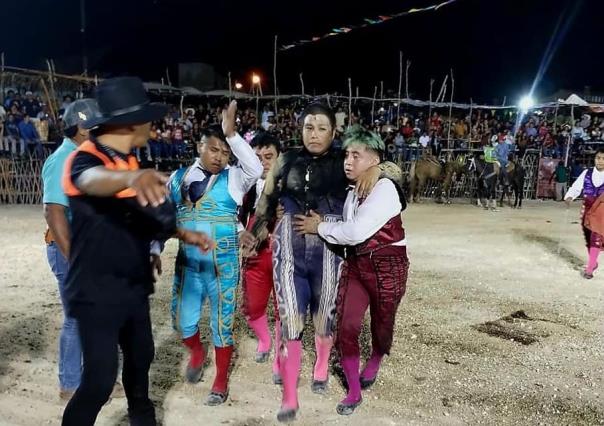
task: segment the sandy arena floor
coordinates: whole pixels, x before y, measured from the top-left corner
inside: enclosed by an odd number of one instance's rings
[[[575,425],[604,424],[604,277],[600,275],[588,282],[578,275],[586,257],[578,222],[578,202],[569,212],[556,202],[528,202],[523,210],[504,209],[499,212],[487,212],[466,204],[442,206],[429,203],[411,206],[405,214],[411,264],[408,290],[398,315],[393,355],[385,361],[376,386],[365,393],[363,405],[348,419],[335,414],[335,406],[344,393],[336,375],[331,377],[329,394],[322,397],[309,392],[312,355],[306,351],[300,390],[301,409],[297,425],[333,424],[384,425],[404,424]],[[57,340],[62,314],[55,281],[47,263],[43,238],[44,222],[40,207],[0,207],[0,425],[59,425],[63,406],[59,401],[56,372]],[[152,303],[157,357],[151,369],[151,391],[160,420],[166,425],[273,425],[281,391],[271,383],[270,364],[256,364],[253,360],[255,343],[240,317],[236,327],[240,345],[232,374],[230,399],[224,406],[212,408],[202,405],[214,374],[210,365],[202,382],[195,386],[183,384],[185,353],[171,329],[168,308],[175,243],[170,243],[164,258],[164,273]],[[102,409],[97,425],[125,424],[125,399],[114,399]]]

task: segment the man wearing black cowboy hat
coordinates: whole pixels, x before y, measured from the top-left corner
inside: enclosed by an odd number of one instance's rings
[[[153,405],[148,396],[148,372],[154,353],[148,297],[153,291],[153,273],[150,266],[149,248],[151,240],[175,236],[206,251],[214,246],[206,235],[177,229],[174,206],[166,201],[166,177],[153,170],[139,170],[137,160],[129,153],[147,142],[151,121],[162,118],[166,111],[165,105],[149,103],[141,80],[131,76],[102,81],[95,94],[101,114],[84,121],[83,127],[91,130],[91,140],[85,142],[67,159],[63,181],[72,214],[71,231],[70,267],[65,287],[65,296],[68,313],[77,319],[82,348],[84,366],[80,385],[64,411],[63,425],[93,425],[99,412],[111,393],[118,369],[117,344],[121,347],[124,359],[122,379],[128,403],[128,413],[131,425],[156,425]]]

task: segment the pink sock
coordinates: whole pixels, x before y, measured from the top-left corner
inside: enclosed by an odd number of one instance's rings
[[[595,269],[596,269],[598,257],[600,252],[600,248],[598,247],[590,247],[589,250],[589,256],[588,263],[586,268],[586,272],[590,274],[592,274]]]
[[[367,361],[361,375],[362,379],[372,379],[376,377],[378,373],[381,363],[383,356],[378,354],[374,351],[371,356]]]
[[[333,343],[333,337],[322,337],[318,335],[315,335],[316,355],[316,359],[313,376],[314,380],[323,381],[327,380],[328,376],[328,363],[331,350]]]
[[[345,404],[353,404],[357,402],[361,399],[361,388],[359,376],[359,371],[360,361],[359,357],[346,357],[341,360],[341,364],[348,383],[348,393],[346,398],[341,402]]]
[[[302,342],[298,340],[293,340],[286,343],[286,356],[280,353],[280,369],[283,385],[282,409],[298,409],[298,403],[297,386],[301,363],[302,349]]]
[[[275,341],[274,339],[275,354],[273,363],[272,368],[273,374],[280,375],[280,358],[279,354],[281,341],[281,332],[280,321],[276,319],[275,324]]]
[[[270,351],[271,342],[267,316],[266,313],[260,317],[254,320],[248,319],[248,324],[255,334],[258,339],[257,352],[262,353]]]

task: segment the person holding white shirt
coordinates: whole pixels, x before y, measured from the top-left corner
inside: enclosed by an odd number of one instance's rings
[[[589,168],[583,171],[567,192],[565,196],[565,201],[568,206],[578,197],[583,193],[582,222],[582,226],[588,252],[588,262],[582,276],[587,279],[593,278],[593,273],[598,267],[598,257],[604,245],[604,236],[600,233],[593,230],[594,224],[601,228],[604,224],[604,220],[601,209],[593,209],[600,203],[595,203],[604,193],[604,148],[601,148],[596,151],[595,160],[595,167]],[[586,218],[590,215],[591,224],[587,223]]]
[[[342,415],[350,415],[362,401],[361,390],[370,387],[375,381],[384,355],[389,354],[392,345],[394,324],[397,308],[405,292],[409,263],[406,251],[406,241],[401,215],[406,205],[392,181],[381,178],[366,198],[360,198],[352,188],[348,193],[343,210],[343,220],[336,222],[323,222],[320,216],[312,211],[310,216],[297,215],[295,225],[296,231],[306,234],[317,234],[328,243],[343,246],[345,260],[340,278],[337,307],[336,345],[348,385],[348,395],[337,406],[336,411]],[[346,176],[352,184],[363,172],[380,163],[385,146],[378,135],[356,126],[346,133],[343,147],[346,151],[344,165]],[[370,307],[372,343],[372,355],[367,361],[363,370],[359,373],[360,359],[359,337],[366,310]]]

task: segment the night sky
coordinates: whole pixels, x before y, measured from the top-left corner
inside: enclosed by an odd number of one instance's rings
[[[347,78],[351,77],[363,96],[370,96],[381,79],[395,91],[398,85],[398,52],[402,49],[405,59],[411,59],[410,90],[412,97],[428,99],[430,77],[436,79],[435,92],[451,67],[455,71],[455,101],[492,102],[507,95],[509,104],[530,88],[556,26],[569,29],[560,32],[550,64],[536,90],[537,99],[563,88],[582,90],[587,84],[595,92],[604,92],[604,56],[602,52],[604,0],[460,0],[438,11],[411,15],[334,38],[279,53],[277,62],[280,93],[300,93],[298,74],[303,71],[307,92],[347,92]],[[277,33],[281,44],[329,32],[331,28],[361,23],[363,19],[436,3],[441,0],[375,0],[361,2],[323,0],[288,1],[118,0],[86,0],[87,23],[86,42],[91,70],[107,76],[129,73],[158,82],[169,66],[172,79],[177,80],[177,62],[204,62],[216,65],[217,71],[247,81],[254,69],[264,75],[265,93],[272,90],[273,37]],[[58,72],[81,73],[80,0],[1,0],[0,50],[5,52],[6,65],[43,68],[45,57],[54,58]]]

